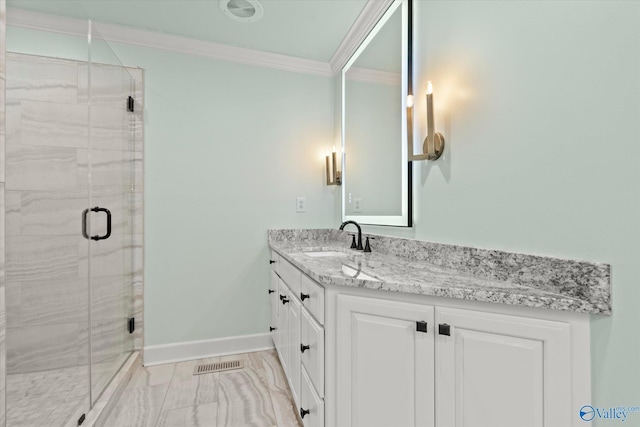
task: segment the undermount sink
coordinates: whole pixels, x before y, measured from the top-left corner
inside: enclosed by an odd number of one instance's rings
[[[363,280],[374,281],[379,282],[380,280],[361,271],[352,267],[343,264],[342,266],[342,270],[344,274],[351,278],[353,278]]]
[[[305,255],[312,257],[329,257],[346,256],[347,254],[343,252],[333,251],[312,251],[310,252],[304,252]]]

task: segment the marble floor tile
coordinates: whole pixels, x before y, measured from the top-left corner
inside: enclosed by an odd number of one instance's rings
[[[170,383],[175,369],[175,364],[165,364],[167,365],[162,365],[146,367],[141,367],[135,371],[127,387],[128,388],[153,387],[153,386]]]
[[[88,394],[88,366],[77,367],[19,374],[11,374],[7,376],[7,427],[63,426],[74,411],[88,409],[86,398]]]
[[[265,369],[269,391],[273,405],[276,419],[278,426],[303,427],[297,415],[298,409],[295,404],[291,395],[285,374],[279,361],[275,350],[265,351],[260,353]]]
[[[200,361],[190,361],[176,364],[175,369],[169,390],[167,394],[163,408],[167,410],[190,406],[195,406],[203,404],[215,402],[217,398],[219,374],[215,373],[199,375],[193,375],[194,366]]]
[[[244,426],[267,427],[276,424],[274,412],[268,387],[263,377],[256,372],[248,369],[220,373],[220,387],[218,403],[218,416],[217,421],[219,426],[231,427],[236,426]]]
[[[157,423],[160,413],[169,385],[167,383],[152,387],[144,387],[124,390],[119,400],[105,424],[105,427],[122,427],[126,426],[145,427],[155,427]]]
[[[217,423],[216,419],[217,415],[217,403],[206,404],[164,411],[163,411],[158,422],[157,427],[217,427]]]
[[[143,368],[139,367],[133,376],[128,386],[128,392],[138,390],[141,395],[149,394],[153,388],[164,386],[168,387],[156,426],[161,427],[236,427],[244,426],[267,427],[301,427],[287,382],[275,351],[266,351],[233,355]],[[233,360],[244,360],[244,369],[223,372],[215,374],[193,375],[193,369],[197,363],[205,363]],[[124,419],[122,413],[132,413],[133,409],[113,411],[105,425],[109,427],[117,427],[146,425],[147,419],[138,418],[145,424],[125,424],[136,419],[132,416]],[[124,405],[123,400],[133,400],[124,394],[117,405]]]

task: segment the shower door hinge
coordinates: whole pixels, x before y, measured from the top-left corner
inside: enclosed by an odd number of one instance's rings
[[[129,333],[133,333],[135,329],[135,318],[133,317],[128,319],[128,329]]]
[[[82,415],[78,420],[77,426],[78,424],[78,426],[82,425],[85,420],[86,416],[86,414],[82,414]]]
[[[131,96],[128,97],[127,106],[127,111],[132,112],[134,112],[134,98]]]

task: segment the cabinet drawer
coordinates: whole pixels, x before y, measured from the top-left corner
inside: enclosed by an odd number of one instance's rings
[[[285,283],[293,292],[298,298],[300,293],[301,283],[300,285],[302,274],[300,270],[299,270],[290,263],[283,258],[279,258],[277,263],[279,268],[277,270],[279,275]]]
[[[302,275],[301,282],[301,301],[304,293],[304,297],[303,304],[321,325],[324,325],[324,288],[305,275]]]
[[[318,393],[320,397],[324,397],[324,328],[316,322],[307,310],[302,310],[301,317],[301,351],[304,345],[310,347],[301,353],[301,358],[302,364],[308,373],[311,381]]]
[[[314,388],[304,367],[301,370],[302,377],[301,384],[301,398],[299,412],[303,422],[304,427],[324,427],[324,403],[323,399],[319,397]]]

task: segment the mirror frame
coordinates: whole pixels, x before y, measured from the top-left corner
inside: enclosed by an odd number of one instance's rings
[[[342,207],[342,221],[353,220],[361,224],[403,227],[413,227],[412,162],[408,162],[407,143],[412,136],[412,130],[408,125],[407,116],[406,99],[408,95],[412,95],[412,45],[413,19],[412,0],[394,0],[389,6],[383,15],[344,66],[341,71],[341,103],[342,181],[341,201]],[[402,152],[402,166],[401,170],[402,184],[401,215],[346,215],[346,186],[349,177],[346,168],[346,148],[345,144],[346,136],[346,119],[345,115],[346,89],[346,73],[399,6],[402,8],[402,75],[401,93],[402,99],[401,119],[402,127],[399,147]]]

